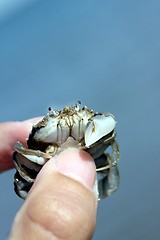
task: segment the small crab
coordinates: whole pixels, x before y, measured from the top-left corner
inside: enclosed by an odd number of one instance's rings
[[[79,102],[73,106],[65,107],[59,111],[49,108],[49,112],[41,121],[34,125],[27,141],[28,148],[23,145],[19,142],[16,142],[15,147],[15,151],[13,155],[14,164],[17,171],[14,178],[15,191],[20,197],[25,199],[27,194],[34,182],[37,175],[45,163],[50,159],[69,147],[74,147],[85,150],[87,152],[94,158],[97,172],[103,172],[118,164],[119,157],[119,148],[115,138],[116,134],[115,130],[116,122],[114,116],[108,113],[96,113],[85,106],[86,107],[80,108],[80,102]],[[112,149],[112,154],[104,154],[104,152],[110,145]]]

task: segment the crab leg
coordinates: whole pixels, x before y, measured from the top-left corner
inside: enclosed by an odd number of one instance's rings
[[[112,167],[118,164],[118,163],[120,156],[120,151],[118,143],[117,144],[116,140],[113,140],[111,143],[112,151],[112,155],[107,154],[108,159],[109,163],[108,165],[107,163],[107,165],[96,169],[97,172],[103,171]]]
[[[100,200],[110,195],[118,189],[120,181],[120,179],[118,167],[117,164],[106,171],[102,172],[104,173],[99,173],[101,177],[98,182],[98,188],[99,192],[98,196],[98,200]]]
[[[33,162],[37,163],[41,165],[44,165],[45,162],[49,160],[49,159],[53,157],[50,154],[43,152],[39,150],[35,150],[29,149],[23,146],[20,142],[16,142],[15,147],[15,151],[16,151],[21,154],[29,160]]]

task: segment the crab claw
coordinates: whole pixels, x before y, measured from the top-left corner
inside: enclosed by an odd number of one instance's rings
[[[112,131],[114,130],[116,123],[116,122],[113,116],[109,114],[105,115],[97,115],[91,118],[87,124],[85,134],[85,144],[87,148],[96,142],[103,137],[107,135]]]

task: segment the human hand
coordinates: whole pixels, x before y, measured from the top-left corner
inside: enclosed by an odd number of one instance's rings
[[[97,197],[95,190],[96,169],[93,160],[89,154],[81,150],[75,149],[68,149],[55,158],[46,163],[38,175],[35,182],[22,207],[15,217],[10,236],[10,240],[41,239],[80,239],[87,240],[91,239],[95,228],[96,219]],[[29,120],[31,121],[2,123],[0,125],[0,140],[1,144],[0,149],[0,171],[9,169],[13,167],[12,159],[13,147],[14,143],[18,140],[23,143],[25,139],[28,135],[31,129],[32,124],[36,120]]]

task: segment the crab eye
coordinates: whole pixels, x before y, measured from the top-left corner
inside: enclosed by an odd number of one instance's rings
[[[100,139],[108,134],[115,128],[116,122],[114,118],[110,115],[98,115],[96,116],[95,116],[88,122],[86,126],[85,139],[85,143],[87,147],[88,147],[93,144]]]

